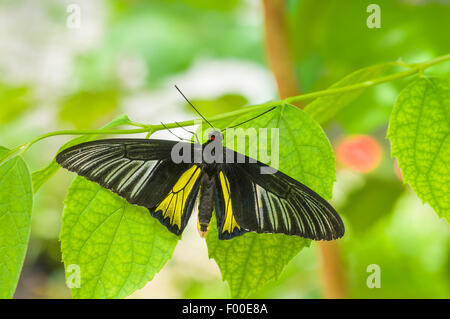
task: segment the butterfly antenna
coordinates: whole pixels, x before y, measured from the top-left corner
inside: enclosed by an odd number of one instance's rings
[[[212,124],[198,111],[195,107],[186,97],[182,92],[177,86],[176,84],[175,87],[178,91],[188,103],[201,117],[201,118],[205,121],[213,128],[214,128]]]
[[[160,122],[166,130],[170,131],[169,132],[180,140],[189,141],[189,142],[191,141],[180,137],[174,133],[162,122]]]
[[[182,126],[177,122],[175,121],[176,124],[181,128],[187,132],[195,136],[198,143],[200,144],[200,143],[197,133],[194,132],[186,129],[186,128]]]
[[[223,131],[229,128],[231,128],[236,127],[253,120],[273,110],[277,107],[276,106],[274,107],[270,108],[272,109],[267,110],[264,112],[252,118],[240,123],[226,128],[221,131]]]

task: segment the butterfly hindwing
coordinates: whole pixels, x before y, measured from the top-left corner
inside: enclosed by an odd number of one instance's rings
[[[188,222],[195,204],[200,187],[201,175],[201,168],[196,165],[192,165],[189,169],[184,172],[162,201],[154,208],[150,209],[151,214],[155,217],[172,232],[178,235],[182,233]]]
[[[330,240],[342,237],[344,233],[344,226],[342,221],[331,205],[312,190],[302,184],[279,171],[273,174],[261,174],[261,167],[267,166],[259,162],[255,163],[224,164],[224,171],[230,185],[231,196],[236,222],[245,229],[261,233],[282,233],[317,240]]]
[[[236,207],[240,207],[235,203],[235,206],[232,205],[231,198],[231,191],[228,179],[227,178],[223,171],[219,170],[216,177],[215,204],[215,208],[219,238],[220,239],[230,239],[236,236],[241,235],[248,231],[243,228],[237,223],[234,215]]]
[[[182,233],[193,208],[199,187],[198,179],[200,172],[199,166],[187,163],[175,164],[170,158],[172,147],[178,142],[163,140],[141,139],[107,139],[79,144],[67,149],[58,154],[56,160],[63,167],[99,184],[123,197],[130,203],[148,208],[151,214],[155,217],[172,232],[178,235]]]

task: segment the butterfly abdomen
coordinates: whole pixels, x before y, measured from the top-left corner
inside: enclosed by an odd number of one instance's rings
[[[211,219],[214,206],[214,199],[216,183],[215,174],[210,175],[207,170],[205,170],[201,181],[200,196],[199,200],[198,215],[198,230],[201,237],[204,238],[209,230],[209,224]]]

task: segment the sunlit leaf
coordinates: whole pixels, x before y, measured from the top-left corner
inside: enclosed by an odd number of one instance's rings
[[[122,298],[141,288],[159,272],[172,255],[179,238],[167,230],[156,218],[152,217],[147,209],[130,204],[125,200],[112,192],[82,178],[78,176],[71,186],[65,201],[62,227],[60,237],[61,245],[67,280],[72,274],[72,269],[79,267],[80,273],[80,288],[72,288],[72,294],[74,298]]]
[[[450,167],[449,163],[450,153],[450,85],[448,79],[430,78],[419,78],[404,89],[399,96],[395,104],[389,124],[388,136],[392,146],[392,156],[397,157],[404,181],[409,184],[424,203],[429,203],[440,217],[450,220]]]
[[[32,191],[31,180],[27,165],[20,157],[15,157],[0,166],[0,298],[12,298],[14,294],[20,275],[26,252],[30,235],[32,203]],[[0,155],[7,153],[7,149],[0,147]]]

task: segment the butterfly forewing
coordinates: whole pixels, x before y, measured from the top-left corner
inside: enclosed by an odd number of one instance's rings
[[[125,198],[128,202],[148,208],[154,217],[158,218],[169,230],[178,235],[183,231],[192,210],[199,188],[198,178],[200,170],[197,166],[187,163],[174,164],[170,157],[172,146],[178,142],[163,140],[133,139],[110,139],[90,142],[77,145],[67,149],[58,154],[56,160],[63,167],[99,184]]]

